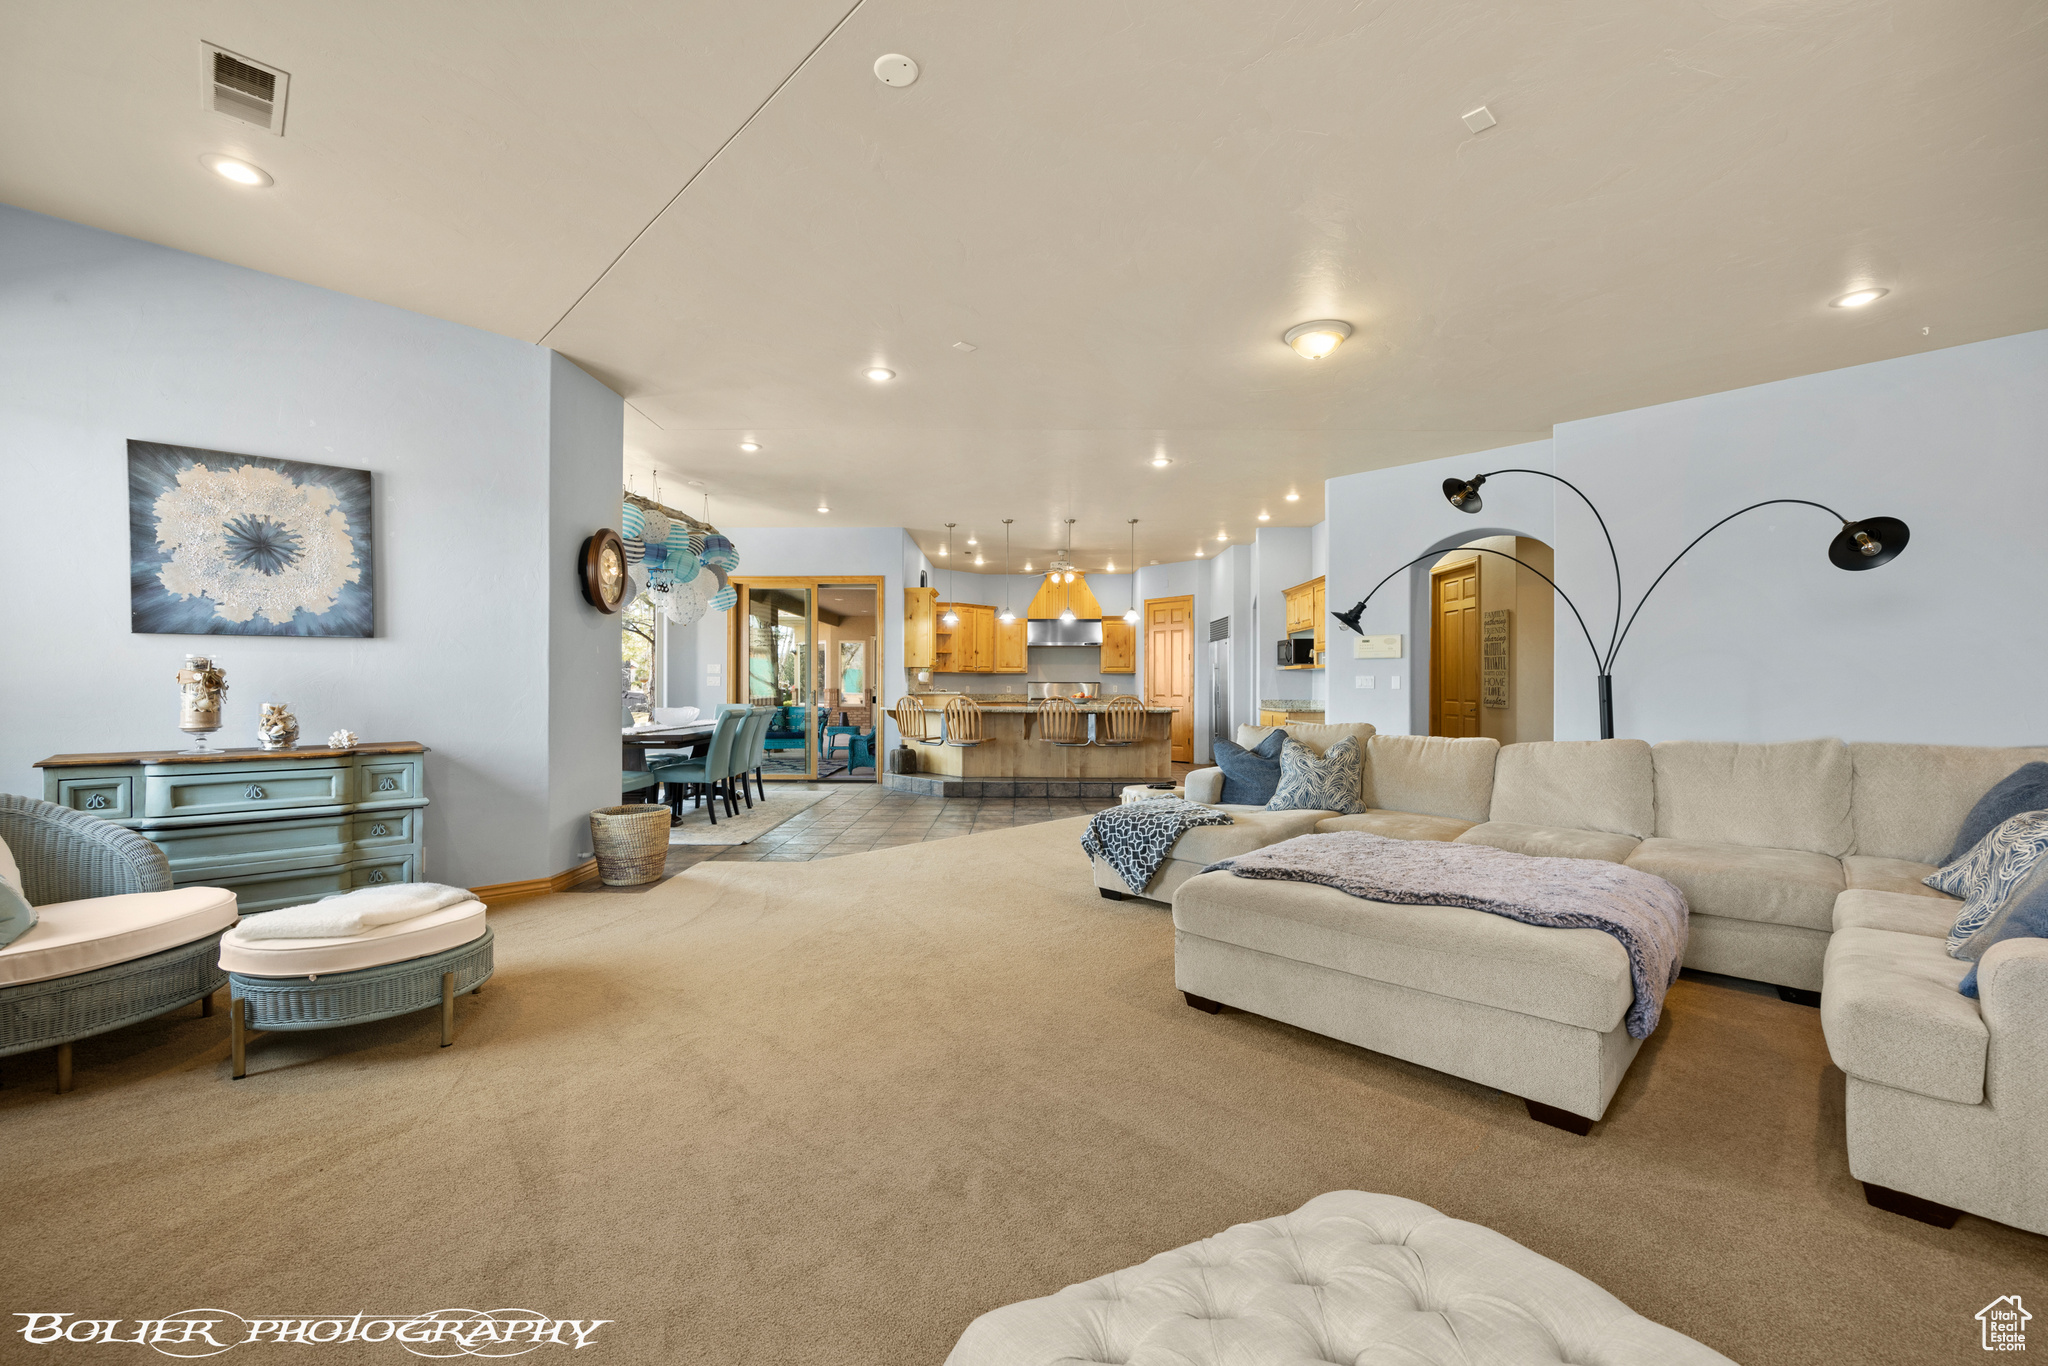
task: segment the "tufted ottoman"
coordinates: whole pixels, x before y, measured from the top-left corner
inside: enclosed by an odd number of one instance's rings
[[[1389,1195],[1340,1190],[1317,1197],[1290,1215],[1234,1227],[1214,1237],[1154,1257],[1141,1265],[986,1313],[969,1325],[947,1360],[947,1366],[1310,1366],[1320,1364],[1404,1366],[1579,1363],[1588,1366],[1733,1366],[1728,1358],[1638,1314],[1589,1280],[1482,1226],[1446,1217],[1428,1205]]]

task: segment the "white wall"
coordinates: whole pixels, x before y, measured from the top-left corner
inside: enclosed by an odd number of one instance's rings
[[[0,607],[0,787],[40,796],[36,759],[55,752],[181,748],[174,675],[186,650],[218,648],[231,683],[219,745],[252,746],[261,702],[290,702],[309,742],[346,727],[368,740],[415,739],[427,744],[427,877],[471,886],[550,875],[571,867],[569,817],[549,797],[558,783],[566,806],[615,799],[616,733],[587,755],[577,748],[616,712],[617,623],[561,596],[573,518],[595,516],[583,533],[617,519],[583,507],[579,490],[553,486],[553,461],[569,476],[606,456],[602,503],[616,503],[621,401],[545,350],[477,330],[0,206],[0,563],[10,589]],[[132,438],[373,470],[377,636],[367,639],[130,635],[125,441]],[[556,729],[556,705],[573,714]]]
[[[1551,460],[1549,441],[1340,477],[1326,482],[1327,533],[1326,600],[1330,612],[1347,610],[1402,562],[1490,535],[1525,535],[1554,543],[1553,481],[1532,475],[1503,475],[1485,485],[1483,512],[1470,516],[1451,507],[1440,492],[1443,479],[1513,466],[1549,469]],[[1377,592],[1361,621],[1364,635],[1397,634],[1404,636],[1402,658],[1358,660],[1352,654],[1353,635],[1333,621],[1326,622],[1327,719],[1333,722],[1369,722],[1388,734],[1427,734],[1428,564],[1427,560],[1397,575]],[[1560,612],[1558,651],[1588,649],[1582,639],[1568,644],[1561,635],[1569,613]],[[1569,579],[1560,579],[1583,605],[1585,599]],[[1374,680],[1370,691],[1355,687],[1360,676]]]
[[[1889,514],[1910,524],[1911,545],[1896,562],[1856,574],[1833,569],[1823,552],[1839,525],[1814,508],[1776,507],[1750,513],[1713,533],[1676,568],[1644,609],[1615,664],[1616,733],[1654,740],[1683,737],[1770,740],[1817,736],[1969,744],[2038,744],[2048,740],[2048,642],[2034,598],[2048,568],[2040,520],[2048,499],[2048,331],[2039,331],[1561,425],[1555,431],[1556,468],[1599,503],[1615,536],[1631,603],[1686,542],[1729,512],[1769,497],[1813,498],[1852,518]],[[1597,735],[1593,670],[1558,614],[1557,737]],[[1611,573],[1592,519],[1568,493],[1558,501],[1558,575],[1567,588]]]
[[[1302,671],[1280,671],[1276,650],[1283,637],[1286,620],[1285,589],[1316,577],[1312,565],[1313,529],[1300,527],[1266,528],[1257,530],[1258,609],[1255,645],[1259,684],[1259,700],[1310,700],[1315,692],[1311,679],[1320,679],[1321,675]]]

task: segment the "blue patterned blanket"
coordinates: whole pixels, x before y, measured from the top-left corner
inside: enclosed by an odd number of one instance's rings
[[[1103,858],[1132,891],[1142,893],[1168,857],[1173,843],[1187,830],[1198,826],[1235,824],[1230,814],[1178,798],[1161,798],[1108,808],[1093,815],[1080,843],[1090,858]]]
[[[1239,877],[1311,882],[1364,899],[1390,904],[1455,906],[1477,910],[1538,927],[1598,929],[1614,937],[1628,954],[1634,997],[1624,1021],[1631,1038],[1644,1039],[1656,1028],[1666,990],[1678,977],[1688,936],[1688,906],[1682,893],[1667,880],[1603,860],[1529,856],[1489,846],[1438,841],[1406,841],[1360,832],[1303,835],[1210,866],[1203,871],[1226,870]]]

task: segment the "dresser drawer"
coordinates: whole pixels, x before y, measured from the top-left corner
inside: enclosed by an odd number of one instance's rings
[[[110,820],[124,820],[136,815],[134,796],[136,776],[133,770],[110,772],[85,771],[59,772],[46,783],[46,798],[55,804]]]
[[[386,852],[398,853],[419,843],[421,808],[413,807],[358,814],[352,818],[352,844],[359,858]]]
[[[416,800],[422,792],[421,763],[418,757],[378,758],[358,756],[355,767],[356,779],[354,801],[365,803]]]
[[[247,876],[178,878],[175,885],[221,887],[236,893],[240,913],[246,915],[307,903],[351,890],[351,872],[345,865],[313,869],[285,870]]]
[[[347,780],[350,770],[336,761],[327,765],[254,769],[239,765],[195,766],[172,772],[151,772],[146,779],[146,816],[161,817],[251,813],[302,807],[340,805],[349,801]]]
[[[350,868],[352,889],[417,881],[418,855],[409,852],[356,861]]]
[[[338,868],[349,860],[350,817],[338,814],[268,821],[193,825],[149,830],[146,836],[167,854],[175,881],[205,883],[208,877],[226,877],[327,863]]]

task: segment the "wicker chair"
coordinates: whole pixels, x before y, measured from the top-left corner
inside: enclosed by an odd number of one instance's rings
[[[201,939],[144,957],[63,977],[0,987],[0,1056],[56,1046],[59,1093],[71,1089],[72,1043],[199,1001],[204,1015],[211,1015],[213,995],[228,979],[218,966],[218,931]],[[32,907],[124,894],[169,891],[174,883],[162,850],[137,834],[97,817],[23,796],[0,793],[0,834],[21,869],[24,893]]]
[[[1086,717],[1072,700],[1062,697],[1048,697],[1039,705],[1040,738],[1059,747],[1081,747],[1090,743]]]
[[[1128,746],[1142,739],[1147,715],[1142,701],[1134,694],[1117,694],[1110,699],[1098,722],[1099,731],[1096,743],[1107,746]]]

